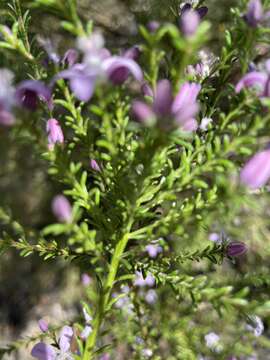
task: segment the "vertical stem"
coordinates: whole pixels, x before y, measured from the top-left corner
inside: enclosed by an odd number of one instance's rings
[[[90,336],[88,337],[83,357],[83,360],[89,360],[93,359],[93,351],[95,347],[99,330],[102,324],[104,317],[104,313],[106,312],[106,308],[109,302],[111,293],[118,270],[121,258],[124,251],[127,245],[129,238],[129,231],[119,241],[116,246],[112,259],[108,276],[105,285],[105,292],[100,295],[100,299],[99,304],[97,311],[96,316],[93,323],[93,330]]]

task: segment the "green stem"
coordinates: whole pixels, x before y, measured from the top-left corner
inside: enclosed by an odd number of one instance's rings
[[[93,359],[94,351],[99,331],[106,313],[107,307],[109,303],[111,292],[115,281],[119,266],[121,258],[124,252],[128,242],[129,238],[129,231],[121,239],[117,244],[113,255],[108,276],[105,285],[104,293],[101,293],[99,304],[97,311],[96,316],[93,323],[93,330],[91,334],[87,340],[84,354],[82,360],[89,360]],[[132,228],[130,224],[129,229]]]

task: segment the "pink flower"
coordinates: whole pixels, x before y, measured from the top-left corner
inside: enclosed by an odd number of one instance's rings
[[[267,149],[256,154],[247,162],[241,171],[240,176],[240,181],[247,186],[252,189],[260,188],[265,185],[268,181],[270,177],[270,149]]]
[[[47,122],[46,128],[48,137],[48,146],[51,151],[53,149],[55,144],[57,143],[61,144],[64,143],[64,137],[63,132],[59,123],[57,120],[52,118],[51,120],[50,118]]]
[[[70,223],[72,220],[72,209],[70,204],[68,200],[65,196],[61,195],[57,195],[53,200],[52,205],[52,210],[55,216],[58,220],[59,221],[65,223]]]

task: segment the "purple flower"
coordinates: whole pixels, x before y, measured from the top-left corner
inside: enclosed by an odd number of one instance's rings
[[[49,62],[51,62],[55,64],[59,64],[60,60],[60,58],[55,49],[55,48],[50,39],[46,39],[41,37],[38,37],[37,40],[40,46],[42,46],[46,53],[46,57],[43,62],[43,63],[46,68],[49,64]]]
[[[104,60],[103,65],[106,73],[109,79],[115,84],[122,84],[127,78],[131,73],[135,79],[139,81],[143,81],[143,74],[141,69],[137,63],[134,60],[124,56],[124,57],[117,56],[113,56],[109,58]]]
[[[147,286],[151,287],[155,285],[155,280],[153,276],[151,274],[147,274],[146,278],[144,278],[142,272],[136,271],[136,277],[134,281],[134,285],[139,287],[143,287]]]
[[[58,121],[57,120],[52,118],[47,121],[46,129],[48,137],[48,146],[51,151],[56,143],[60,144],[64,143],[64,136],[60,125]]]
[[[15,120],[11,112],[12,106],[14,105],[15,101],[15,96],[14,98],[15,92],[13,85],[12,87],[13,78],[14,76],[12,72],[6,69],[0,69],[0,124],[6,126],[10,126],[14,124]]]
[[[74,334],[73,329],[69,326],[64,326],[61,331],[58,343],[59,341],[59,346],[62,353],[65,353],[69,351]]]
[[[197,101],[197,97],[201,87],[199,84],[186,82],[180,88],[175,98],[173,98],[171,85],[168,80],[165,79],[158,82],[156,91],[154,97],[152,107],[140,101],[135,101],[133,105],[133,111],[135,115],[139,120],[148,125],[155,123],[157,119],[161,120],[163,121],[158,123],[162,126],[168,128],[168,124],[164,120],[164,118],[173,118],[176,125],[184,131],[193,131],[197,129],[197,122],[194,117],[199,109]]]
[[[248,4],[248,8],[247,12],[244,16],[244,18],[248,25],[252,27],[257,27],[259,23],[263,20],[263,8],[260,0],[250,0]]]
[[[192,10],[198,13],[198,14],[201,20],[208,12],[208,8],[206,6],[202,6],[198,8],[194,9],[193,8],[191,4],[187,3],[183,4],[185,5],[180,5],[180,8],[179,13],[180,17],[186,12]]]
[[[40,99],[46,102],[50,109],[52,105],[51,100],[51,91],[45,84],[40,81],[32,80],[27,80],[22,82],[18,85],[18,86],[16,90],[16,98],[19,104],[24,107],[32,111],[36,110],[38,105],[38,100]]]
[[[264,331],[264,326],[263,322],[259,316],[255,315],[251,316],[249,316],[248,319],[249,324],[247,326],[247,330],[252,331],[254,335],[254,336],[258,337],[261,336]]]
[[[200,17],[197,11],[192,10],[188,10],[183,12],[180,19],[180,23],[181,29],[183,33],[185,36],[189,37],[195,34],[197,30],[200,23]]]
[[[158,257],[157,256],[158,254],[162,252],[162,247],[160,245],[156,244],[149,244],[151,245],[147,245],[146,248],[145,248],[148,253],[148,255],[152,258]]]
[[[247,245],[242,242],[230,242],[227,246],[226,251],[227,255],[231,257],[237,257],[242,255],[246,253],[247,251]]]
[[[39,360],[56,360],[57,355],[55,349],[50,345],[48,345],[42,342],[40,342],[34,346],[31,352],[31,355],[35,358]]]
[[[83,285],[84,286],[86,287],[90,285],[92,281],[91,277],[87,274],[85,273],[83,273],[81,277],[81,281]]]
[[[52,205],[52,210],[55,216],[58,220],[59,221],[65,223],[70,223],[72,220],[72,209],[70,204],[68,200],[65,196],[61,195],[57,195],[53,200]]]
[[[42,332],[45,333],[48,331],[49,327],[48,323],[43,319],[40,319],[38,322],[39,327]]]
[[[144,78],[140,66],[132,59],[137,56],[138,50],[136,47],[129,50],[122,56],[111,56],[110,52],[105,48],[103,47],[104,43],[103,37],[99,33],[95,33],[89,38],[81,38],[79,41],[79,47],[84,53],[83,62],[76,64],[70,68],[59,73],[56,78],[63,78],[69,80],[71,89],[75,96],[80,100],[86,102],[90,100],[93,94],[97,82],[102,79],[108,79],[115,84],[122,84],[128,77],[131,73],[135,79],[140,81]]]
[[[110,354],[106,353],[104,354],[100,357],[100,360],[110,360]]]
[[[145,299],[148,304],[154,304],[157,300],[158,297],[156,291],[152,289],[148,290],[145,296]]]
[[[220,336],[213,332],[211,332],[207,334],[204,338],[205,338],[206,346],[211,349],[217,349],[219,341],[220,341]]]
[[[83,307],[83,312],[86,325],[85,326],[80,335],[80,337],[84,340],[86,340],[92,331],[92,326],[90,324],[93,319],[92,318],[88,313],[86,309],[84,308]]]
[[[157,21],[153,20],[149,22],[148,21],[147,26],[148,30],[153,33],[157,31],[160,27],[160,23]]]
[[[100,166],[99,165],[96,160],[92,159],[90,161],[90,165],[91,169],[97,172],[100,172],[101,170]]]
[[[89,101],[93,94],[94,90],[97,80],[98,74],[97,69],[91,69],[84,64],[76,64],[68,70],[64,70],[57,75],[57,78],[61,78],[68,79],[70,87],[75,96],[81,101],[85,102]]]
[[[77,62],[79,55],[77,50],[75,49],[71,49],[67,50],[63,57],[62,62],[63,65],[67,65],[69,68],[73,66]]]
[[[236,92],[237,93],[238,93],[244,88],[248,88],[252,87],[258,90],[258,95],[263,96],[266,92],[266,88],[268,77],[267,73],[255,71],[252,71],[243,76],[237,84],[235,88]]]
[[[154,97],[154,94],[152,89],[148,83],[147,82],[143,82],[141,86],[141,90],[143,95],[145,96]]]
[[[240,181],[247,186],[252,189],[256,189],[261,187],[265,185],[268,181],[270,177],[270,149],[267,149],[256,154],[247,162],[241,171],[240,176]]]

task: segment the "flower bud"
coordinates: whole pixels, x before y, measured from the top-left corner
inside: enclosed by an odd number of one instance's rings
[[[242,255],[246,253],[247,251],[247,245],[242,242],[232,242],[230,243],[229,243],[226,249],[226,252],[229,257],[237,257]]]

